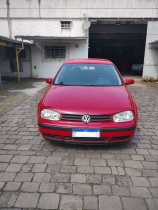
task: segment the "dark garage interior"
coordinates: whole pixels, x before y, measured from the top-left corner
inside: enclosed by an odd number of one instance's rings
[[[99,20],[94,19],[90,19],[91,23],[89,30],[89,58],[99,58],[108,59],[112,61],[118,68],[122,74],[126,75],[130,75],[131,73],[132,64],[144,64],[144,57],[145,47],[147,28],[147,20],[120,20],[111,20],[103,19]]]

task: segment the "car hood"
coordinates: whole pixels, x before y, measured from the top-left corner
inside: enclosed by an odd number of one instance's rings
[[[46,93],[43,102],[43,108],[49,108],[57,111],[61,113],[70,114],[84,114],[99,115],[103,115],[112,114],[127,110],[132,110],[133,103],[132,100],[131,96],[128,90],[124,86],[110,87],[106,87],[72,86],[50,86],[50,87]]]

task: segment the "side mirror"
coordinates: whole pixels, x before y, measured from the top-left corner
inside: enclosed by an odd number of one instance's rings
[[[53,80],[52,78],[46,78],[46,81],[45,79],[46,83],[50,84],[54,81]]]
[[[128,78],[127,78],[125,82],[126,85],[134,84],[134,79]]]

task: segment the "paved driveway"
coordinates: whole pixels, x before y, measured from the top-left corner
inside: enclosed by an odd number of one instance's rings
[[[158,87],[149,87],[136,84],[128,87],[137,103],[139,110],[139,120],[136,134],[131,142],[123,145],[107,146],[79,146],[73,145],[51,144],[40,136],[37,128],[36,115],[37,104],[43,94],[43,90],[32,96],[2,117],[0,119],[0,209],[40,209],[81,210],[79,209],[100,210],[158,210]]]

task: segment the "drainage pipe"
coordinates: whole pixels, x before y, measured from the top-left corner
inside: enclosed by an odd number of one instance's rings
[[[23,39],[22,40],[22,47],[20,48],[16,48],[16,62],[17,66],[18,78],[19,83],[20,81],[20,75],[19,64],[19,60],[18,55],[22,49],[23,50],[24,50],[24,46]]]

